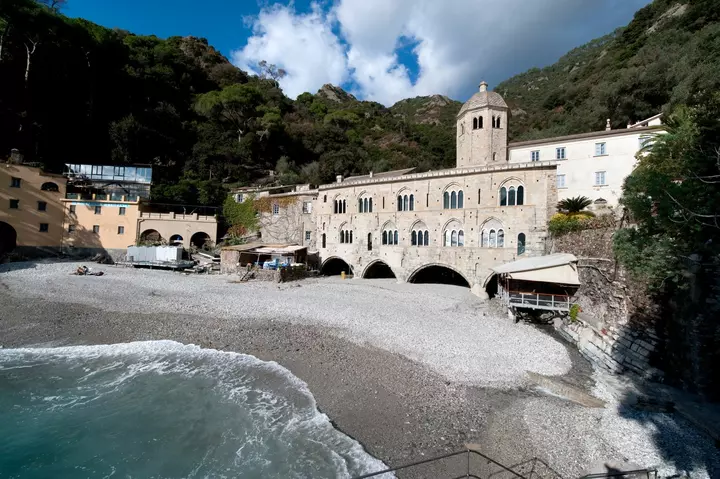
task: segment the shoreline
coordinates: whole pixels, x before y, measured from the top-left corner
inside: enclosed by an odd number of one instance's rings
[[[460,290],[443,289],[441,285],[400,285],[382,282],[321,280],[287,285],[257,284],[247,288],[228,283],[228,277],[182,276],[156,272],[107,268],[104,277],[72,277],[64,271],[73,264],[39,265],[6,273],[0,268],[0,344],[4,347],[104,344],[163,339],[224,351],[233,351],[280,364],[308,385],[319,409],[337,429],[359,442],[368,453],[392,467],[459,450],[467,443],[479,443],[483,453],[509,467],[538,456],[565,477],[581,476],[592,463],[622,458],[647,467],[680,467],[662,446],[663,437],[651,437],[656,425],[645,416],[629,418],[615,403],[603,409],[587,408],[533,387],[526,377],[522,356],[515,365],[506,361],[519,351],[526,354],[528,337],[539,366],[565,372],[553,377],[597,396],[596,374],[578,351],[551,332],[524,325],[516,327],[493,320],[493,312]],[[703,454],[692,459],[706,462],[709,471],[720,470],[720,461],[709,452],[704,441],[679,420],[672,419],[677,441],[687,443],[686,452],[701,445]],[[515,374],[514,382],[495,387],[486,382],[498,370]],[[409,337],[385,337],[437,325],[437,334],[428,336],[424,331]],[[427,326],[414,312],[427,308],[436,319]],[[388,301],[400,312],[397,325],[385,310]],[[129,312],[117,312],[122,306],[119,296],[132,303]],[[453,477],[440,468],[432,472],[431,477]],[[479,367],[476,383],[464,380]],[[226,310],[216,303],[224,301],[232,307]],[[458,346],[466,343],[470,335],[474,347]],[[486,350],[499,341],[498,352]],[[285,308],[285,314],[277,313],[276,303]],[[424,341],[419,345],[407,343],[415,338]],[[247,316],[259,310],[259,319]],[[422,477],[409,472],[401,477]],[[149,310],[140,314],[138,304]],[[267,320],[271,312],[279,319]],[[492,337],[502,333],[502,342]],[[216,312],[229,311],[224,318]],[[453,361],[474,363],[455,365]]]

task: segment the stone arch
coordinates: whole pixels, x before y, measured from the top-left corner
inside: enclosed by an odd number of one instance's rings
[[[512,176],[503,180],[498,186],[498,188],[505,186],[515,186],[517,187],[519,185],[524,186],[524,180],[518,177]],[[508,183],[512,183],[512,185],[508,185]]]
[[[202,248],[208,241],[212,241],[210,235],[202,231],[198,231],[191,236],[190,240],[190,244],[198,248]]]
[[[382,230],[380,231],[388,229],[397,230],[397,226],[395,224],[392,220],[389,220],[385,222],[380,229]]]
[[[41,185],[41,191],[59,192],[59,187],[56,183],[52,182],[46,182]]]
[[[442,192],[444,193],[447,191],[451,191],[453,188],[457,191],[462,190],[462,186],[460,183],[456,182],[452,182],[445,186],[445,187]]]
[[[140,235],[140,240],[146,242],[161,242],[163,239],[161,235],[157,230],[153,229],[148,229],[143,231]]]
[[[495,273],[490,273],[485,279],[482,284],[483,288],[488,295],[488,298],[491,299],[497,296],[498,292],[498,275]]]
[[[171,245],[175,243],[180,243],[182,244],[184,240],[183,236],[179,234],[175,234],[171,236],[170,235],[169,242]]]
[[[17,232],[10,224],[0,221],[0,257],[4,254],[12,251],[16,248],[17,244]]]
[[[343,271],[347,274],[353,274],[353,270],[352,266],[348,262],[341,258],[337,256],[332,256],[324,260],[320,268],[321,274],[328,276],[335,276],[340,275]]]
[[[374,279],[385,278],[397,278],[397,276],[392,268],[384,261],[378,259],[371,262],[365,267],[362,274],[362,278]]]
[[[408,283],[429,283],[450,284],[470,288],[471,284],[464,275],[452,266],[441,263],[429,263],[418,268],[408,276]]]
[[[453,247],[463,247],[465,244],[465,234],[463,222],[456,218],[451,218],[446,222],[441,231],[442,237],[442,246]]]

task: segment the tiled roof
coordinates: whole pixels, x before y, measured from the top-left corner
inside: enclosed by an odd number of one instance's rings
[[[489,91],[479,91],[472,96],[461,108],[458,114],[458,116],[468,110],[490,106],[490,107],[509,108],[501,95],[495,92]]]
[[[414,171],[415,167],[403,169],[377,173],[373,173],[372,178],[388,178],[405,175]],[[356,181],[370,179],[370,175],[362,175],[358,176],[354,176],[345,178],[342,182],[352,181]]]

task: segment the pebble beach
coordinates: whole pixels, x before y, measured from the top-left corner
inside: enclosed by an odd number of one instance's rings
[[[0,346],[5,348],[86,344],[111,344],[134,341],[167,339],[203,347],[244,353],[281,364],[307,384],[321,411],[327,414],[339,429],[361,442],[368,452],[392,466],[460,449],[467,442],[480,444],[484,453],[510,466],[538,456],[564,477],[579,477],[591,464],[620,459],[659,470],[664,477],[685,472],[695,477],[719,477],[720,457],[711,440],[671,414],[625,411],[620,392],[611,389],[579,354],[548,331],[528,324],[515,324],[462,287],[431,284],[400,284],[392,280],[320,278],[288,283],[239,283],[236,276],[196,275],[88,264],[104,276],[72,276],[78,262],[31,262],[0,265]],[[563,380],[606,402],[605,408],[590,408],[535,388],[527,371]]]

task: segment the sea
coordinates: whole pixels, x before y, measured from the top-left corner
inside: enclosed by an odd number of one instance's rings
[[[358,442],[334,428],[328,417],[320,412],[306,384],[276,363],[261,361],[253,356],[202,348],[170,341],[148,341],[112,345],[14,349],[0,349],[0,478],[37,479],[108,478],[346,478],[386,469],[384,464],[367,453]]]

